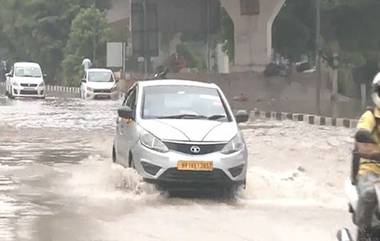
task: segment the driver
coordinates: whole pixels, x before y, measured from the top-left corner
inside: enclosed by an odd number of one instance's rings
[[[377,205],[377,197],[375,187],[375,183],[380,181],[380,73],[374,78],[373,85],[373,90],[372,97],[375,107],[365,112],[360,119],[358,123],[358,130],[355,136],[356,144],[355,153],[360,157],[357,168],[357,172],[353,174],[353,181],[357,186],[359,195],[359,199],[356,213],[355,214],[355,223],[359,228],[359,233],[365,236],[369,235],[370,231],[373,214]]]

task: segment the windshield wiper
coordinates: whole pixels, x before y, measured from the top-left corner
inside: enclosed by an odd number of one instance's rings
[[[206,119],[210,120],[214,120],[227,119],[227,116],[223,115],[212,115],[214,116],[210,116]]]
[[[176,115],[166,116],[158,117],[158,119],[208,119],[207,117],[202,115],[188,114],[179,114],[181,115]]]

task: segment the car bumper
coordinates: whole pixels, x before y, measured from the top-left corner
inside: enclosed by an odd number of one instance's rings
[[[15,97],[31,97],[40,98],[44,98],[46,95],[45,87],[39,87],[31,88],[19,87],[13,86],[12,89],[12,95]]]
[[[102,93],[86,92],[85,95],[86,99],[117,99],[119,96],[119,92],[117,91],[109,93]]]
[[[219,152],[203,155],[194,156],[173,151],[166,153],[160,153],[149,149],[138,143],[137,143],[132,151],[133,158],[137,172],[148,182],[171,186],[172,185],[197,186],[202,187],[210,185],[241,185],[245,184],[247,171],[247,153],[246,149],[236,153],[228,155],[224,155]],[[213,161],[213,171],[184,171],[176,169],[179,161]]]

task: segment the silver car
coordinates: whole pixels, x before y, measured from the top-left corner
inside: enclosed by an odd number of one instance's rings
[[[213,84],[179,80],[155,80],[138,82],[129,90],[121,107],[118,111],[118,117],[116,133],[113,149],[113,161],[127,167],[135,168],[146,182],[154,183],[166,189],[198,189],[218,186],[226,190],[234,190],[239,186],[245,185],[247,169],[247,151],[244,139],[238,128],[237,122],[243,122],[248,120],[248,114],[242,113],[235,117],[225,97],[220,88]]]

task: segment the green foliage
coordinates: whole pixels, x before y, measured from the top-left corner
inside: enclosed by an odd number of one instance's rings
[[[95,4],[99,9],[104,10],[110,6],[110,0],[14,0],[0,0],[0,46],[8,50],[8,61],[35,61],[40,63],[47,74],[49,82],[54,82],[61,72],[61,65],[64,55],[64,51],[69,35],[72,21],[81,10],[83,8],[88,8]]]
[[[187,67],[190,68],[196,68],[199,70],[205,70],[206,68],[206,64],[204,60],[200,54],[197,54],[197,53],[189,43],[183,42],[177,46],[177,53],[182,56],[183,56],[186,61]]]
[[[292,60],[297,61],[301,55],[309,55],[315,49],[315,30],[314,32],[315,19],[314,0],[289,0],[284,6],[281,12],[280,12],[273,25],[273,45],[277,53],[289,58]]]
[[[65,80],[64,85],[71,86],[78,86],[80,85],[80,81],[83,74],[81,71],[82,71],[82,67],[80,64],[82,60],[79,56],[70,54],[66,56],[62,63],[63,69],[63,74],[65,78],[64,77]]]
[[[98,62],[98,53],[105,49],[105,46],[109,32],[109,29],[105,14],[94,6],[91,7],[86,9],[82,9],[80,13],[75,18],[72,23],[70,35],[66,48],[66,55],[62,64],[64,71],[65,78],[71,80],[80,75],[79,70],[81,65],[81,61],[85,58],[91,58],[95,67]]]

